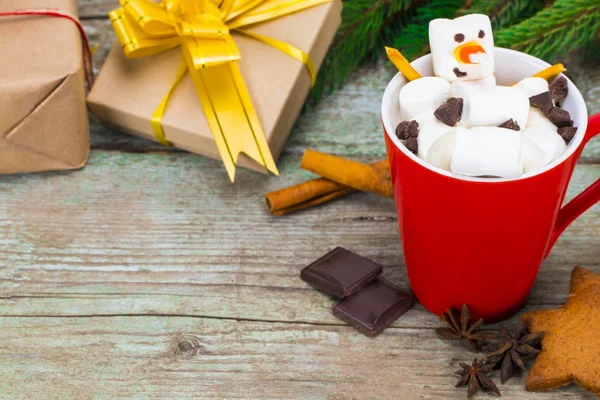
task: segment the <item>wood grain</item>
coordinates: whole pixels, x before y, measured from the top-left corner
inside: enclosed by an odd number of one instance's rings
[[[101,19],[106,18],[107,13],[119,7],[119,0],[78,0],[79,10],[79,14],[81,19]]]
[[[330,312],[332,300],[312,290],[298,278],[299,269],[337,245],[349,248],[386,266],[386,276],[401,285],[407,286],[393,200],[372,195],[357,194],[321,207],[281,218],[269,216],[263,197],[264,192],[307,178],[308,174],[297,169],[299,159],[287,156],[282,166],[282,178],[267,177],[246,171],[241,172],[236,185],[224,185],[225,173],[216,161],[183,153],[128,154],[96,151],[88,167],[79,172],[0,177],[0,191],[4,200],[0,203],[0,244],[7,250],[0,253],[0,264],[10,266],[0,271],[1,284],[0,315],[44,316],[49,315],[72,315],[171,314],[239,319],[317,323],[336,323]],[[543,268],[538,285],[532,294],[530,305],[557,304],[564,301],[570,268],[578,263],[594,270],[600,266],[600,206],[595,206],[567,230]],[[600,175],[600,165],[589,164],[577,167],[569,192],[570,197]],[[431,326],[432,316],[416,311],[409,317],[397,322],[404,326]]]
[[[268,399],[466,399],[466,388],[454,389],[454,373],[459,362],[470,361],[474,355],[461,347],[437,338],[432,330],[415,328],[391,328],[374,340],[355,333],[347,326],[317,327],[304,325],[173,317],[0,318],[0,390],[3,399],[25,400],[102,399]],[[504,399],[594,399],[593,395],[573,386],[550,393],[535,394],[524,391],[523,378],[518,376],[500,387]]]

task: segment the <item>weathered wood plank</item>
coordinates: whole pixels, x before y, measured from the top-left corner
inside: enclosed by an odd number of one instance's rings
[[[406,281],[393,201],[372,195],[357,194],[318,208],[284,217],[269,217],[263,199],[264,192],[308,178],[308,173],[297,170],[298,157],[286,157],[282,165],[282,178],[268,177],[241,170],[236,185],[225,184],[225,173],[217,161],[182,153],[129,154],[95,151],[88,167],[80,172],[0,177],[0,247],[0,266],[0,315],[174,314],[273,321],[337,323],[330,311],[332,300],[311,289],[298,278],[299,269],[338,244],[385,264],[388,278],[404,286]],[[543,267],[539,282],[532,294],[530,304],[558,304],[565,300],[570,268],[579,263],[600,272],[600,206],[596,206],[568,229]],[[600,176],[600,165],[582,165],[577,168],[569,192],[571,197]],[[400,326],[432,326],[432,316],[415,311],[399,322]]]
[[[79,14],[81,19],[99,18],[106,18],[107,14],[112,10],[119,6],[119,0],[78,0],[79,10]]]
[[[305,149],[310,147],[326,152],[347,156],[362,155],[382,158],[386,155],[380,119],[380,102],[384,89],[395,71],[383,62],[376,64],[367,64],[352,74],[344,88],[325,98],[316,106],[308,106],[298,120],[282,156],[293,154],[302,154]],[[178,150],[164,147],[151,141],[134,137],[105,126],[92,116],[92,147],[96,149],[117,150],[131,152],[143,152],[154,151],[173,152]],[[587,102],[590,114],[600,113],[600,90],[597,84],[600,80],[600,71],[595,63],[586,62],[572,55],[565,63],[569,68],[569,75],[580,87]],[[92,43],[101,45],[94,56],[96,70],[99,70],[112,44],[113,36],[109,20],[89,20],[83,21]],[[600,136],[587,145],[582,156],[582,162],[600,162]]]
[[[464,388],[454,389],[456,364],[472,359],[472,353],[452,343],[438,339],[431,329],[389,329],[376,339],[369,339],[344,326],[318,327],[301,325],[226,321],[207,319],[168,317],[120,317],[116,318],[0,318],[0,391],[3,399],[15,400],[94,399],[215,399],[219,398],[272,399],[407,399],[428,398],[463,399],[466,395]],[[531,393],[524,390],[523,377],[515,377],[504,385],[499,385],[505,399],[552,399],[558,396],[564,399],[593,399],[592,395],[575,386],[548,393]]]

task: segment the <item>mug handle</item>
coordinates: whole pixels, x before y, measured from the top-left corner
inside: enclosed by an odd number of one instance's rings
[[[547,251],[546,256],[548,255],[558,238],[563,232],[577,217],[600,201],[600,177],[591,185],[567,204],[561,208],[558,214]],[[600,133],[600,113],[589,118],[587,130],[581,146],[585,146],[587,142]]]

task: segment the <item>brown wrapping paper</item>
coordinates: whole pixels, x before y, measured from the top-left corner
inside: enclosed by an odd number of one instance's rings
[[[139,59],[127,59],[117,42],[110,53],[88,98],[88,104],[91,110],[106,122],[133,134],[156,140],[149,120],[171,85],[182,57],[179,48],[156,55]],[[233,35],[241,54],[240,68],[274,158],[278,158],[309,92],[311,80],[303,64],[266,44],[234,33]],[[302,49],[310,55],[317,68],[321,65],[341,21],[341,0],[328,3],[250,28],[255,32],[281,40]],[[163,126],[167,139],[177,147],[214,158],[221,159],[189,73],[175,90],[163,119]],[[237,165],[264,172],[263,167],[241,153]]]
[[[72,21],[47,16],[29,16],[25,17],[0,17],[0,173],[16,173],[81,168],[85,163],[89,153],[89,130],[85,99],[84,74],[80,33]],[[76,17],[77,13],[76,0],[0,0],[0,11],[10,11],[34,8],[53,8],[62,10]]]

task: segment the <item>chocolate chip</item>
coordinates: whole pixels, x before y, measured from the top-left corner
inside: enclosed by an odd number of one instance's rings
[[[551,96],[554,101],[559,101],[563,99],[567,96],[568,92],[568,83],[566,77],[559,77],[550,84],[549,88]]]
[[[458,68],[454,68],[453,71],[457,77],[462,77],[467,76],[467,73],[459,70]]]
[[[558,107],[553,106],[550,110],[546,115],[551,122],[559,128],[571,126],[573,125],[573,121],[570,118],[569,112],[565,110]]]
[[[462,114],[463,106],[463,99],[451,97],[444,103],[437,108],[434,112],[434,116],[439,120],[445,124],[449,126],[455,126],[460,119]]]
[[[533,107],[539,108],[546,115],[554,105],[552,98],[549,91],[530,97],[529,99],[530,105]]]
[[[512,119],[509,119],[497,127],[508,129],[509,129],[517,131],[520,131],[520,127],[518,123]]]
[[[405,139],[406,129],[407,131],[409,121],[402,121],[402,122],[398,124],[396,128],[395,133],[398,138],[398,139],[403,140]]]
[[[482,30],[480,30],[478,34],[478,37],[481,39],[485,37],[485,32]]]
[[[410,138],[414,138],[418,137],[419,131],[419,125],[417,121],[414,120],[410,121],[404,121],[400,123],[397,127],[395,132],[397,137],[401,140],[405,140]]]
[[[454,36],[454,40],[459,43],[463,42],[465,38],[464,34],[460,33],[459,33]]]
[[[577,131],[577,127],[569,126],[565,126],[567,127],[562,127],[558,129],[558,134],[564,139],[567,144],[572,140]]]
[[[402,141],[403,145],[404,144],[408,150],[415,154],[419,153],[418,152],[418,141],[416,137],[411,137],[407,139]]]

